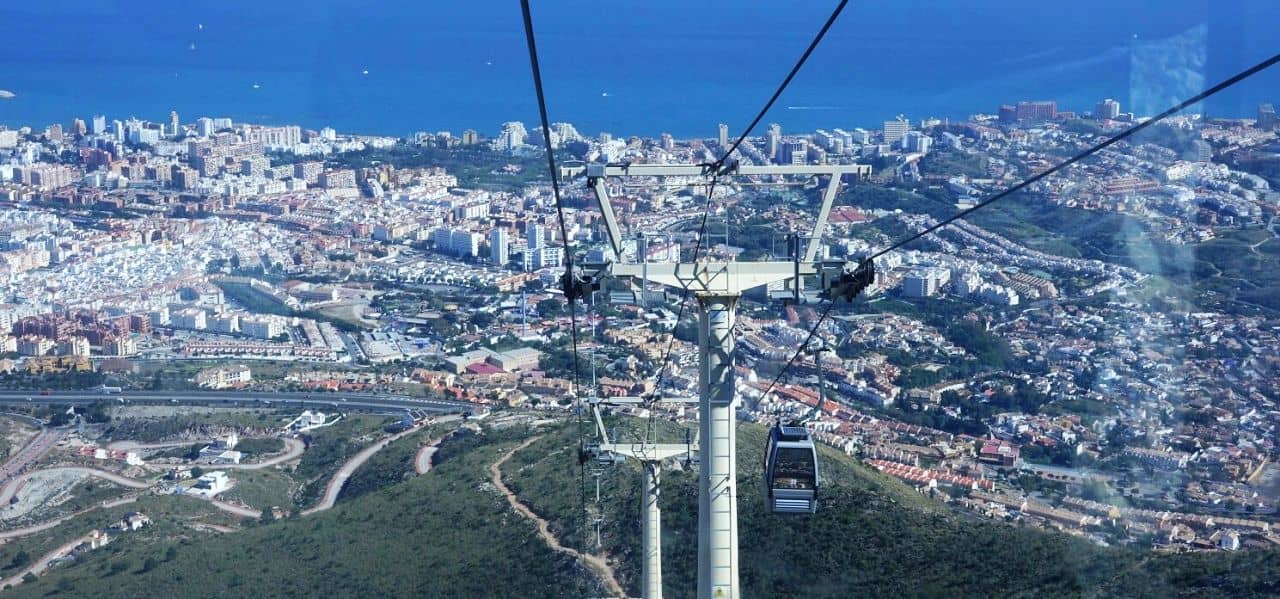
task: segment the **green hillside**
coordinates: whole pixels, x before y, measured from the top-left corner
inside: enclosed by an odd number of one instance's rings
[[[740,567],[745,596],[753,597],[966,597],[1115,596],[1119,597],[1222,596],[1277,596],[1280,592],[1280,551],[1158,556],[1146,550],[1100,547],[1068,535],[978,520],[921,497],[908,487],[824,446],[822,472],[825,486],[817,516],[777,516],[765,510],[760,486],[765,430],[751,425],[739,428],[739,477]],[[685,472],[663,471],[664,592],[666,597],[692,597],[696,591],[697,465]],[[578,487],[559,483],[567,456],[554,450],[572,442],[572,437],[541,439],[511,461],[527,468],[510,476],[512,485],[531,506],[563,527],[573,525]],[[601,502],[607,524],[602,544],[624,560],[617,567],[630,592],[638,593],[639,468],[631,464],[607,476],[610,490]],[[594,503],[594,479],[588,475],[588,500]]]
[[[574,560],[552,552],[534,533],[533,527],[511,512],[505,500],[488,482],[487,469],[506,449],[517,444],[520,431],[503,434],[485,436],[484,443],[462,443],[430,474],[365,495],[320,514],[283,520],[216,537],[172,543],[131,544],[125,539],[87,555],[80,564],[50,571],[33,584],[24,584],[8,592],[15,596],[114,597],[305,597],[323,595],[334,597],[489,597],[498,589],[514,589],[513,597],[561,597],[581,578]],[[149,556],[158,562],[147,572],[107,575],[113,562],[143,563]]]
[[[524,502],[548,520],[562,542],[575,546],[582,540],[580,490],[586,490],[588,504],[594,507],[594,476],[578,477],[575,433],[571,426],[535,431],[514,427],[453,439],[442,446],[434,472],[360,495],[326,513],[263,525],[232,534],[177,543],[114,544],[74,566],[53,570],[36,582],[10,591],[16,596],[286,596],[551,597],[599,595],[599,585],[569,558],[548,549],[529,522],[514,513],[488,480],[488,466],[531,434],[542,436],[503,465],[504,480]],[[773,597],[1176,596],[1275,596],[1280,593],[1280,551],[1164,557],[1137,550],[1100,548],[1072,537],[971,519],[924,500],[902,484],[870,471],[833,451],[824,452],[825,493],[818,516],[778,517],[764,511],[758,487],[763,429],[743,426],[739,439],[741,568],[746,597]],[[696,494],[690,473],[670,467],[663,471],[664,562],[667,597],[692,597],[696,582]],[[633,463],[602,472],[603,543],[614,558],[614,567],[630,594],[638,594],[638,474]],[[143,563],[149,556],[159,563],[145,572],[107,575],[113,562]]]

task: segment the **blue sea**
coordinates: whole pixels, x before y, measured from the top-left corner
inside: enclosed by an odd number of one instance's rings
[[[332,126],[343,132],[402,135],[417,131],[476,129],[492,136],[506,120],[538,120],[519,10],[516,0],[378,2],[371,0],[225,0],[191,3],[166,0],[5,0],[0,6],[0,87],[17,95],[0,103],[0,124],[38,127],[99,114],[163,121],[176,109],[187,123],[200,116],[226,116],[253,122]],[[1088,111],[1105,96],[1120,100],[1123,110],[1149,114],[1280,50],[1280,3],[1272,1],[1080,0],[1075,2],[883,0],[851,3],[818,51],[765,120],[780,123],[786,131],[875,125],[900,113],[910,118],[960,118],[1023,99],[1056,99],[1063,110]],[[682,0],[561,0],[533,2],[551,120],[573,122],[584,134],[712,136],[721,121],[735,133],[749,122],[834,6],[832,1]],[[1259,101],[1280,102],[1280,70],[1273,69],[1207,103],[1208,113],[1226,116],[1253,116]]]

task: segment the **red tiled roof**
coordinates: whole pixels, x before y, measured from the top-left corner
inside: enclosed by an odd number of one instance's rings
[[[466,369],[469,372],[475,374],[493,374],[503,372],[501,369],[485,362],[480,362],[469,365]]]

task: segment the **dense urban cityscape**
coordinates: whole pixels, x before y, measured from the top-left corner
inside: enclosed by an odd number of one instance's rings
[[[399,436],[430,427],[423,450],[472,425],[470,418],[562,417],[572,412],[574,366],[599,396],[697,395],[697,332],[678,290],[607,288],[571,310],[560,286],[568,252],[580,263],[787,259],[787,235],[812,230],[821,182],[780,176],[723,179],[709,199],[705,180],[693,177],[606,184],[622,227],[631,238],[620,257],[608,246],[593,192],[577,180],[564,181],[567,210],[562,237],[538,131],[512,120],[494,133],[419,132],[400,139],[172,114],[158,121],[89,114],[45,127],[0,130],[0,385],[33,403],[6,430],[0,528],[40,527],[75,515],[54,507],[79,493],[91,475],[127,491],[183,492],[206,499],[232,518],[268,519],[330,508],[346,480],[335,468],[301,483],[301,495],[235,492],[258,485],[246,477],[305,455],[297,433],[336,425],[373,449],[344,475]],[[1280,281],[1271,268],[1280,256],[1280,149],[1275,108],[1262,103],[1253,119],[1180,115],[1032,186],[1004,204],[881,257],[866,297],[837,307],[816,334],[830,351],[806,351],[773,389],[769,383],[805,339],[821,308],[748,293],[736,324],[738,417],[765,424],[804,416],[819,441],[967,515],[1061,530],[1103,545],[1130,545],[1164,552],[1233,551],[1276,546],[1280,475],[1275,438],[1280,419]],[[823,259],[855,262],[1145,118],[1103,98],[1089,111],[1062,111],[1054,101],[1017,101],[962,121],[897,117],[877,129],[786,131],[775,123],[737,148],[741,164],[863,164],[842,182],[820,250]],[[582,134],[570,123],[554,123],[549,140],[565,163],[692,164],[714,162],[737,135],[723,124],[704,140]],[[277,414],[279,424],[241,414],[168,431],[105,425],[93,412],[107,409],[116,421],[161,415],[165,406],[129,405],[149,393],[194,393],[199,389],[324,402]],[[341,404],[381,395],[395,397],[406,416],[382,437],[381,421]],[[112,529],[80,530],[86,552],[153,521],[133,511]],[[64,415],[46,397],[71,390],[103,397]],[[425,400],[455,402],[469,418],[440,417]],[[688,422],[688,409],[654,408],[665,421]],[[7,583],[40,571],[24,564],[3,571]],[[573,322],[582,341],[576,359],[570,340]],[[39,568],[75,555],[70,546]],[[231,530],[235,520],[202,525]]]

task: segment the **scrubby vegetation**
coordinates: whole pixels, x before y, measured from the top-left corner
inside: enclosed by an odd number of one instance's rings
[[[579,471],[572,425],[534,432],[517,427],[458,437],[445,443],[433,473],[360,494],[325,513],[256,526],[236,533],[201,540],[113,544],[113,555],[54,570],[13,592],[18,596],[42,596],[60,591],[71,596],[129,597],[143,595],[224,596],[251,592],[276,596],[506,596],[533,597],[592,596],[601,592],[571,559],[550,551],[527,521],[515,514],[488,480],[488,466],[524,438],[537,433],[543,436],[503,465],[503,478],[525,503],[547,519],[563,543],[576,546],[585,541],[581,508],[595,505],[591,470]],[[951,511],[833,451],[824,450],[822,507],[813,517],[780,517],[765,511],[759,487],[763,429],[743,425],[739,439],[741,570],[745,596],[763,597],[942,597],[1082,597],[1275,596],[1280,590],[1280,551],[1262,551],[1166,556],[1135,548],[1102,548],[1071,536],[982,521]],[[696,573],[696,498],[692,469],[668,465],[663,473],[665,591],[668,597],[692,597]],[[638,470],[630,463],[608,470],[600,508],[604,516],[603,545],[614,559],[629,594],[638,593]],[[129,565],[112,575],[115,562]],[[17,558],[5,551],[0,563]]]
[[[356,455],[361,449],[374,442],[383,435],[382,427],[389,419],[373,417],[348,417],[333,426],[317,429],[303,438],[308,447],[293,473],[301,485],[295,497],[295,504],[303,507],[312,505],[322,496],[329,481],[345,462]]]
[[[216,411],[201,413],[191,413],[159,418],[119,418],[112,420],[105,434],[109,439],[133,441],[143,443],[154,443],[188,437],[209,438],[226,428],[253,429],[268,431],[279,429],[281,423],[280,419],[289,412],[279,412]]]
[[[124,538],[111,545],[112,555],[90,556],[85,563],[50,570],[35,582],[14,588],[13,596],[92,596],[96,597],[199,596],[474,597],[506,596],[528,598],[583,596],[581,569],[569,558],[553,552],[536,536],[533,526],[512,513],[505,499],[488,482],[487,466],[518,441],[521,430],[485,436],[484,441],[436,468],[430,476],[418,477],[310,516],[285,519],[210,538],[134,543]],[[110,564],[120,562],[131,566],[112,575]],[[151,569],[142,567],[150,556]]]
[[[343,487],[338,499],[340,501],[349,501],[364,495],[409,479],[415,474],[415,459],[424,442],[440,435],[444,426],[432,426],[390,443],[357,469]]]

